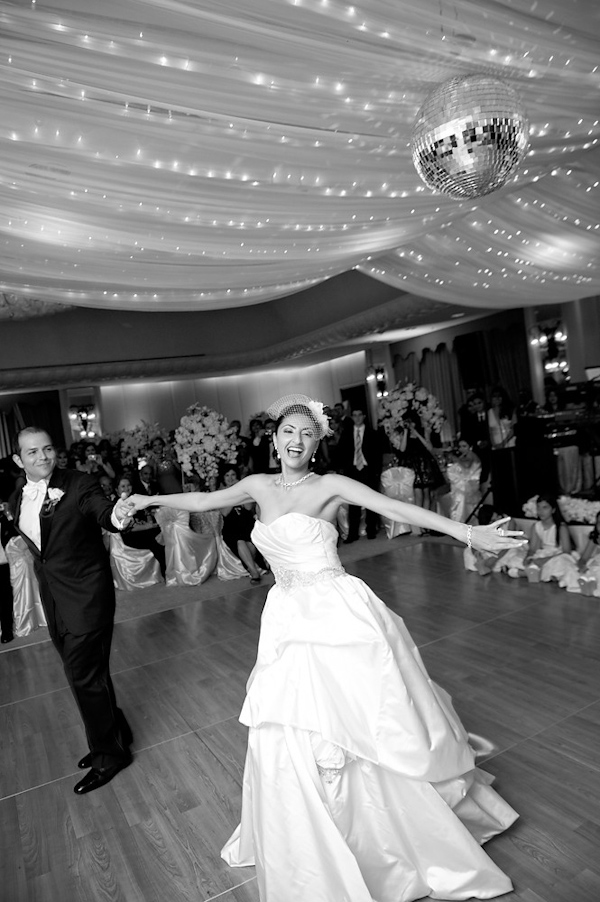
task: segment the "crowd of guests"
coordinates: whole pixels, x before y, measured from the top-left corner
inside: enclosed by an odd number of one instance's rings
[[[458,412],[459,434],[452,448],[440,449],[439,437],[427,429],[414,411],[407,411],[399,428],[399,447],[392,447],[382,430],[369,426],[365,410],[340,402],[326,409],[332,433],[321,440],[312,465],[317,473],[341,472],[371,487],[464,522],[480,522],[483,510],[504,494],[503,482],[510,473],[520,418],[540,411],[525,391],[516,405],[498,385],[488,399],[478,390],[469,391],[464,405]],[[256,512],[250,505],[210,516],[181,515],[147,510],[138,514],[132,526],[121,534],[106,537],[117,588],[130,588],[149,586],[164,579],[168,585],[193,585],[202,582],[215,571],[222,580],[248,575],[252,583],[259,583],[267,566],[250,539]],[[221,465],[218,479],[207,485],[199,474],[183,475],[172,442],[157,435],[136,459],[121,445],[114,446],[108,439],[75,441],[69,448],[57,448],[56,467],[76,469],[96,478],[107,498],[113,500],[135,493],[150,495],[213,489],[229,485],[250,473],[278,473],[279,467],[271,439],[276,423],[266,416],[252,418],[245,436],[239,419],[229,423],[237,447],[236,462]],[[343,542],[356,542],[362,534],[373,540],[380,527],[379,518],[373,512],[351,507],[340,516],[339,529]],[[3,642],[11,640],[13,633],[8,587],[10,582],[8,558],[0,541],[0,622]],[[0,465],[0,525],[23,476],[7,457]],[[529,559],[496,564],[514,575],[515,571],[529,573]],[[551,413],[561,407],[559,392],[550,388],[545,409]],[[392,489],[389,479],[383,487],[381,479],[384,467],[399,475]],[[470,567],[486,573],[493,568],[489,562],[470,560]],[[550,573],[550,560],[540,568],[542,580]],[[569,571],[571,592],[581,585]],[[556,540],[565,543],[560,529]]]

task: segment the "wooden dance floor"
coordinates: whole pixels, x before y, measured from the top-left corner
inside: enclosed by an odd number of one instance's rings
[[[118,698],[131,723],[135,738],[135,762],[105,787],[79,798],[73,792],[78,758],[86,751],[83,731],[58,658],[49,641],[0,653],[0,900],[12,902],[259,902],[253,869],[230,870],[219,857],[220,848],[239,820],[246,729],[237,722],[246,679],[254,661],[261,610],[270,579],[257,588],[244,579],[217,588],[213,585],[179,590],[178,603],[166,610],[144,610],[144,590],[135,593],[131,617],[116,623],[112,667]],[[498,575],[484,577],[463,571],[461,549],[444,541],[378,537],[375,544],[364,539],[347,549],[371,555],[347,564],[348,571],[365,579],[393,610],[401,614],[420,648],[431,675],[451,693],[468,730],[492,740],[498,748],[483,766],[497,777],[496,788],[522,816],[510,830],[485,846],[491,857],[512,877],[516,890],[502,899],[524,902],[599,902],[600,890],[600,599],[571,595],[553,584],[533,585]]]

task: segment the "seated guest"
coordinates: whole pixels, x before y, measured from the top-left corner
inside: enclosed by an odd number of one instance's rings
[[[594,529],[590,532],[588,541],[578,561],[571,557],[565,561],[564,571],[559,578],[559,585],[565,588],[570,592],[581,593],[586,595],[600,597],[600,511],[596,517]]]
[[[222,536],[224,541],[234,555],[239,558],[249,572],[251,579],[251,583],[256,584],[261,581],[260,567],[266,569],[264,560],[254,545],[251,540],[251,533],[255,523],[255,503],[250,503],[230,508],[222,508],[223,519]],[[239,473],[235,467],[230,467],[224,472],[222,488],[229,487],[239,481]]]
[[[104,474],[99,477],[99,483],[105,496],[112,501],[117,501],[117,496],[115,490],[113,481],[111,477],[106,474]]]
[[[154,474],[155,474],[153,465],[149,463],[145,463],[139,468],[135,489],[138,494],[153,495],[159,494],[159,486]]]
[[[132,526],[121,533],[124,545],[130,548],[149,550],[159,563],[161,575],[165,578],[166,568],[165,546],[158,541],[161,531],[151,511],[147,510],[136,515]],[[123,475],[117,485],[117,494],[119,498],[127,497],[132,494],[133,488],[131,480]],[[145,494],[156,494],[149,492]]]
[[[560,512],[556,498],[548,494],[539,494],[536,503],[538,520],[534,523],[527,547],[511,549],[499,557],[494,567],[494,571],[506,570],[511,577],[527,576],[533,582],[547,582],[553,579],[560,581],[572,560],[572,544],[568,528]]]

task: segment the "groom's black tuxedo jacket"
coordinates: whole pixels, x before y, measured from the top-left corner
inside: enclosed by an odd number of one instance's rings
[[[42,600],[49,623],[54,620],[54,606],[70,633],[80,636],[112,623],[115,607],[115,595],[108,553],[103,543],[101,527],[113,532],[117,531],[110,520],[114,504],[105,497],[96,479],[75,470],[61,470],[54,468],[48,487],[61,489],[65,494],[52,509],[46,501],[40,516],[41,530],[41,551],[25,534],[21,533],[32,552]],[[14,516],[15,525],[18,529],[22,495],[21,490],[16,497]]]

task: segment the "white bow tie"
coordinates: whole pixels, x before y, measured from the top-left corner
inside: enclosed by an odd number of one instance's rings
[[[41,496],[45,497],[47,490],[47,483],[43,480],[36,482],[26,482],[23,488],[23,495],[31,500],[35,500]]]

